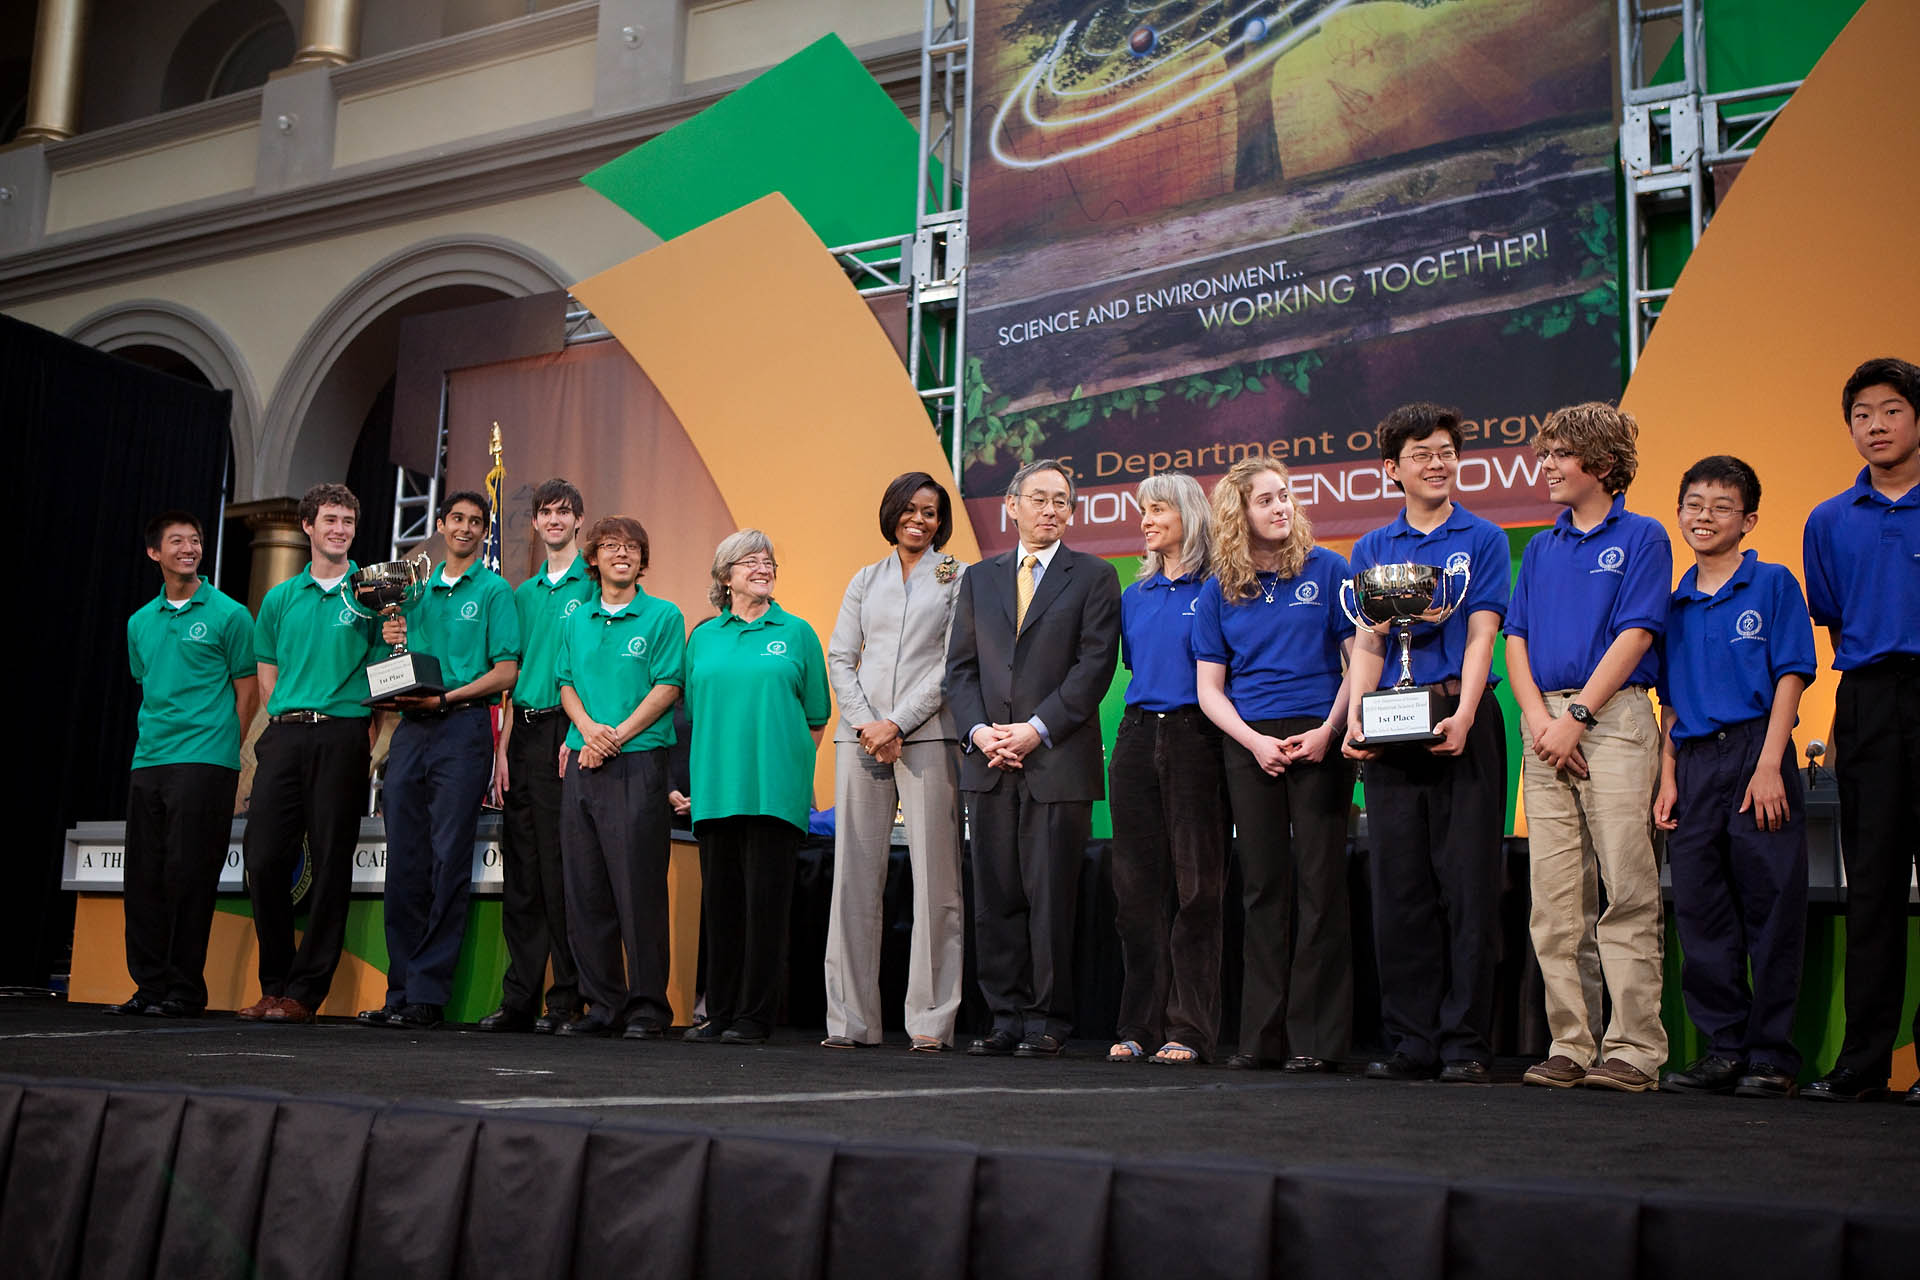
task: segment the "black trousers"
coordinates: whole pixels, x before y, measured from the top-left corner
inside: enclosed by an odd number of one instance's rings
[[[594,769],[582,769],[576,755],[569,760],[561,811],[561,836],[570,946],[578,966],[580,992],[600,1017],[664,1028],[674,1021],[666,993],[670,956],[667,879],[671,824],[665,748],[622,753]]]
[[[202,1010],[207,1002],[204,967],[220,874],[228,849],[239,771],[211,764],[185,763],[138,768],[130,774],[124,867],[124,906],[127,967],[138,994],[154,1002],[171,999]]]
[[[786,970],[786,950],[797,853],[803,832],[783,820],[762,814],[703,820],[694,829],[700,846],[707,952],[706,1017],[722,1029],[734,1028],[745,1034],[769,1032],[776,1016],[781,982]]]
[[[1847,1023],[1837,1064],[1879,1078],[1891,1073],[1891,1056],[1903,1010],[1909,887],[1920,852],[1920,691],[1920,657],[1902,655],[1842,673],[1836,697],[1835,764],[1841,804],[1841,843],[1848,884],[1844,1000]],[[1920,1044],[1920,1009],[1914,1011],[1915,1042]]]
[[[977,976],[995,1028],[1026,1039],[1047,1033],[1063,1040],[1070,1036],[1074,1020],[1072,959],[1078,879],[1091,829],[1090,801],[1041,802],[1030,797],[1025,776],[1013,770],[991,791],[965,793],[971,848]]]
[[[1389,1047],[1419,1065],[1468,1060],[1489,1062],[1507,782],[1505,719],[1491,690],[1484,691],[1461,757],[1436,757],[1422,747],[1391,748],[1364,766],[1376,949],[1380,976],[1382,1021]]]
[[[1353,1005],[1353,974],[1346,846],[1355,770],[1352,763],[1339,756],[1337,737],[1322,762],[1293,766],[1276,778],[1265,773],[1251,754],[1235,742],[1226,744],[1226,777],[1242,874],[1245,919],[1240,1051],[1268,1064],[1296,1054],[1336,1061],[1350,1051]],[[1256,731],[1281,739],[1318,727],[1323,717],[1300,717],[1251,722]]]
[[[563,878],[561,831],[562,782],[557,769],[558,753],[569,723],[564,715],[557,712],[536,723],[513,722],[507,745],[508,787],[503,796],[502,829],[502,930],[509,960],[503,979],[501,1007],[530,1014],[539,1012],[550,960],[554,984],[545,992],[545,1008],[571,1015],[581,1004],[577,973],[569,937]]]
[[[370,748],[366,718],[269,725],[256,744],[256,773],[242,848],[259,949],[259,976],[263,995],[289,997],[313,1009],[325,1000],[340,957],[351,896],[352,855],[367,800]],[[290,893],[301,861],[304,838],[312,881],[303,901],[309,924],[297,948],[294,941],[295,912]]]
[[[1222,772],[1222,734],[1195,706],[1160,713],[1129,706],[1122,719],[1110,763],[1110,794],[1113,821],[1112,874],[1124,977],[1117,1019],[1118,1039],[1136,1040],[1150,1052],[1166,1041],[1177,1041],[1212,1059],[1219,1027],[1226,819]]]
[[[1780,764],[1789,816],[1780,831],[1761,831],[1753,811],[1739,812],[1766,736],[1767,720],[1761,717],[1677,746],[1675,817],[1679,825],[1666,838],[1676,924],[1682,951],[1681,989],[1689,1016],[1708,1038],[1710,1052],[1738,1062],[1764,1062],[1789,1074],[1798,1074],[1802,1059],[1791,1037],[1803,969],[1807,912],[1808,855],[1803,788],[1790,742]]]

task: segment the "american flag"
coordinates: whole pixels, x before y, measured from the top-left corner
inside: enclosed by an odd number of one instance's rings
[[[496,573],[501,571],[502,531],[501,507],[505,476],[500,426],[496,420],[492,424],[489,448],[492,464],[484,483],[489,512],[488,528],[480,558],[484,566]],[[494,776],[489,780],[486,807],[500,808],[502,801],[498,772],[498,750],[503,724],[503,707],[497,698],[489,709],[496,766]]]

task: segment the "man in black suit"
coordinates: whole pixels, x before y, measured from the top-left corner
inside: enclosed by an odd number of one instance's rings
[[[980,1056],[1057,1057],[1072,1028],[1072,944],[1078,872],[1090,832],[1091,804],[1104,796],[1102,742],[1098,709],[1116,671],[1120,590],[1114,569],[1100,558],[1071,550],[1060,541],[1074,508],[1074,485],[1062,462],[1046,458],[1020,469],[1009,486],[1005,508],[1019,530],[1019,546],[968,569],[959,594],[949,645],[946,693],[957,724],[966,728],[961,780],[970,826],[979,981],[995,1024],[968,1052]]]

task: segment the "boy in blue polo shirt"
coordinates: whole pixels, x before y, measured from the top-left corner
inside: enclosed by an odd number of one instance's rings
[[[1523,716],[1523,788],[1529,831],[1532,941],[1541,970],[1551,1047],[1548,1058],[1525,1072],[1524,1083],[1561,1088],[1582,1084],[1633,1093],[1654,1090],[1669,1048],[1661,1014],[1663,935],[1661,892],[1650,815],[1660,771],[1659,729],[1649,695],[1659,668],[1653,644],[1665,627],[1672,574],[1670,541],[1656,520],[1624,510],[1624,495],[1637,470],[1637,423],[1612,405],[1587,403],[1554,411],[1534,438],[1551,500],[1565,509],[1552,527],[1531,539],[1524,552],[1507,619],[1509,680]],[[1612,998],[1612,1014],[1601,1039],[1602,991]],[[1596,871],[1606,890],[1607,909],[1597,915]]]
[[[1859,365],[1844,387],[1842,408],[1856,449],[1867,463],[1851,488],[1814,508],[1805,529],[1805,578],[1811,618],[1832,636],[1839,680],[1834,727],[1835,767],[1841,802],[1841,843],[1848,883],[1845,985],[1846,1031],[1834,1070],[1802,1091],[1803,1098],[1857,1102],[1884,1091],[1904,999],[1908,889],[1920,851],[1920,675],[1920,427],[1920,367],[1902,359],[1880,358]],[[1905,1101],[1920,1106],[1920,1083],[1906,1092]],[[1920,1010],[1914,1011],[1914,1043],[1920,1046]]]
[[[1664,712],[1661,786],[1654,812],[1656,825],[1667,832],[1676,924],[1683,952],[1681,984],[1688,1013],[1708,1038],[1708,1051],[1685,1070],[1663,1076],[1663,1089],[1780,1099],[1792,1094],[1801,1059],[1791,1041],[1804,949],[1808,861],[1803,796],[1790,742],[1801,694],[1816,672],[1812,629],[1798,583],[1785,567],[1762,562],[1739,544],[1757,523],[1761,486],[1751,466],[1724,454],[1703,459],[1687,471],[1680,486],[1679,524],[1696,561],[1671,597],[1659,690]]]
[[[1489,1083],[1507,769],[1504,718],[1493,693],[1492,655],[1508,600],[1509,552],[1505,533],[1453,501],[1463,439],[1459,413],[1427,402],[1397,407],[1376,429],[1385,475],[1405,493],[1405,510],[1393,522],[1360,538],[1350,561],[1355,576],[1376,565],[1408,562],[1467,572],[1467,596],[1443,624],[1413,629],[1412,674],[1417,684],[1439,686],[1447,714],[1433,727],[1442,740],[1431,745],[1368,747],[1358,730],[1363,694],[1398,681],[1397,664],[1387,666],[1387,637],[1365,628],[1358,630],[1349,668],[1350,704],[1343,753],[1364,763],[1382,1019],[1391,1054],[1365,1068],[1369,1079]]]

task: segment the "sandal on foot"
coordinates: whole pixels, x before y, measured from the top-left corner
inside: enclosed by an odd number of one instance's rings
[[[928,1036],[914,1035],[910,1047],[910,1051],[922,1053],[937,1054],[944,1052],[946,1048],[945,1043],[937,1038]]]
[[[1146,1055],[1142,1047],[1137,1041],[1127,1040],[1114,1043],[1108,1053],[1108,1062],[1137,1062],[1145,1060]]]
[[[1200,1055],[1194,1049],[1179,1042],[1169,1041],[1151,1057],[1151,1062],[1164,1065],[1186,1065],[1195,1064],[1200,1061]]]
[[[870,1046],[862,1042],[856,1041],[849,1037],[837,1035],[829,1035],[820,1042],[822,1046],[835,1049],[856,1049]]]

